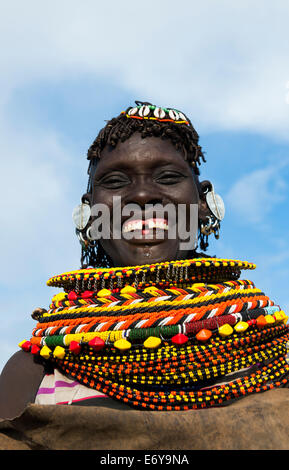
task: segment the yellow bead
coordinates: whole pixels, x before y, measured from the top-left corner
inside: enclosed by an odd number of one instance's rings
[[[56,347],[53,352],[53,356],[59,359],[63,359],[65,355],[65,350],[64,348],[60,346],[56,346]]]
[[[43,358],[48,359],[49,359],[49,358],[51,354],[51,349],[45,345],[46,346],[43,346],[40,352],[40,354]]]
[[[17,345],[21,348],[22,346],[27,340],[24,340],[22,341]]]
[[[282,317],[282,321],[285,325],[287,323],[288,319],[288,317],[283,310],[280,310],[279,314],[280,313]]]
[[[269,324],[274,324],[275,322],[275,320],[273,316],[271,315],[267,315],[266,314],[265,319],[268,325]]]
[[[156,292],[156,288],[153,286],[151,286],[146,288],[142,291],[145,293],[152,294],[150,295],[154,295],[158,294]]]
[[[132,286],[125,286],[125,287],[121,289],[120,293],[123,294],[136,293],[136,289]]]
[[[222,337],[225,337],[231,335],[233,333],[233,329],[230,324],[225,324],[218,328],[219,335]]]
[[[145,340],[144,345],[145,348],[151,348],[153,349],[159,347],[160,343],[161,345],[161,340],[160,338],[151,336],[152,337],[149,337]]]
[[[280,311],[278,311],[274,313],[275,321],[276,323],[280,323],[283,322],[283,318],[284,320],[283,316]]]
[[[101,289],[97,294],[98,297],[107,297],[111,295],[113,293],[110,290],[106,289]]]
[[[246,322],[241,321],[237,323],[234,328],[237,333],[241,333],[245,331],[246,331],[249,326],[250,325]]]
[[[63,292],[61,293],[55,294],[52,299],[52,303],[53,301],[55,304],[56,300],[58,302],[60,302],[67,298],[67,294]]]
[[[131,343],[128,341],[124,339],[120,339],[114,342],[114,347],[115,347],[120,350],[127,350],[131,348]]]

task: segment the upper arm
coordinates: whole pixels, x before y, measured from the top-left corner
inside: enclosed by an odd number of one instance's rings
[[[44,365],[36,360],[34,356],[21,350],[15,353],[6,364],[0,376],[0,418],[13,418],[21,414],[29,403],[34,403],[37,392],[45,372]]]

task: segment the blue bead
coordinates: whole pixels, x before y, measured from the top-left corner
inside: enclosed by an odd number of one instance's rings
[[[268,315],[272,315],[273,314],[277,311],[279,311],[279,307],[277,306],[272,306],[268,307],[265,307],[264,310]]]

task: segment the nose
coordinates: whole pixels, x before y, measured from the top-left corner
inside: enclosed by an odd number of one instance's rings
[[[129,191],[125,198],[125,204],[136,204],[143,208],[147,204],[163,204],[163,198],[158,189],[153,185],[152,181],[147,178],[143,176],[136,179],[134,183],[130,186]]]

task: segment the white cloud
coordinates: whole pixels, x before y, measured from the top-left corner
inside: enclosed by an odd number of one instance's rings
[[[1,55],[2,70],[1,81],[4,85],[2,99],[7,100],[7,91],[31,80],[54,80],[88,73],[97,77],[110,76],[122,87],[135,93],[138,98],[151,99],[159,104],[176,105],[189,113],[199,129],[234,129],[271,134],[288,139],[289,106],[287,102],[289,73],[289,40],[288,23],[289,5],[286,0],[273,3],[268,0],[233,2],[225,0],[200,2],[184,0],[181,6],[170,0],[156,2],[149,0],[142,4],[129,0],[123,2],[111,1],[106,4],[89,0],[80,3],[74,0],[51,1],[46,3],[29,0],[25,2],[12,0],[2,5],[0,41],[4,46]]]
[[[282,171],[286,163],[277,165],[271,165],[264,168],[253,171],[241,177],[230,189],[226,196],[226,204],[229,210],[234,216],[238,217],[241,222],[257,224],[265,221],[266,217],[275,205],[285,200],[287,196],[288,186],[282,175]]]

